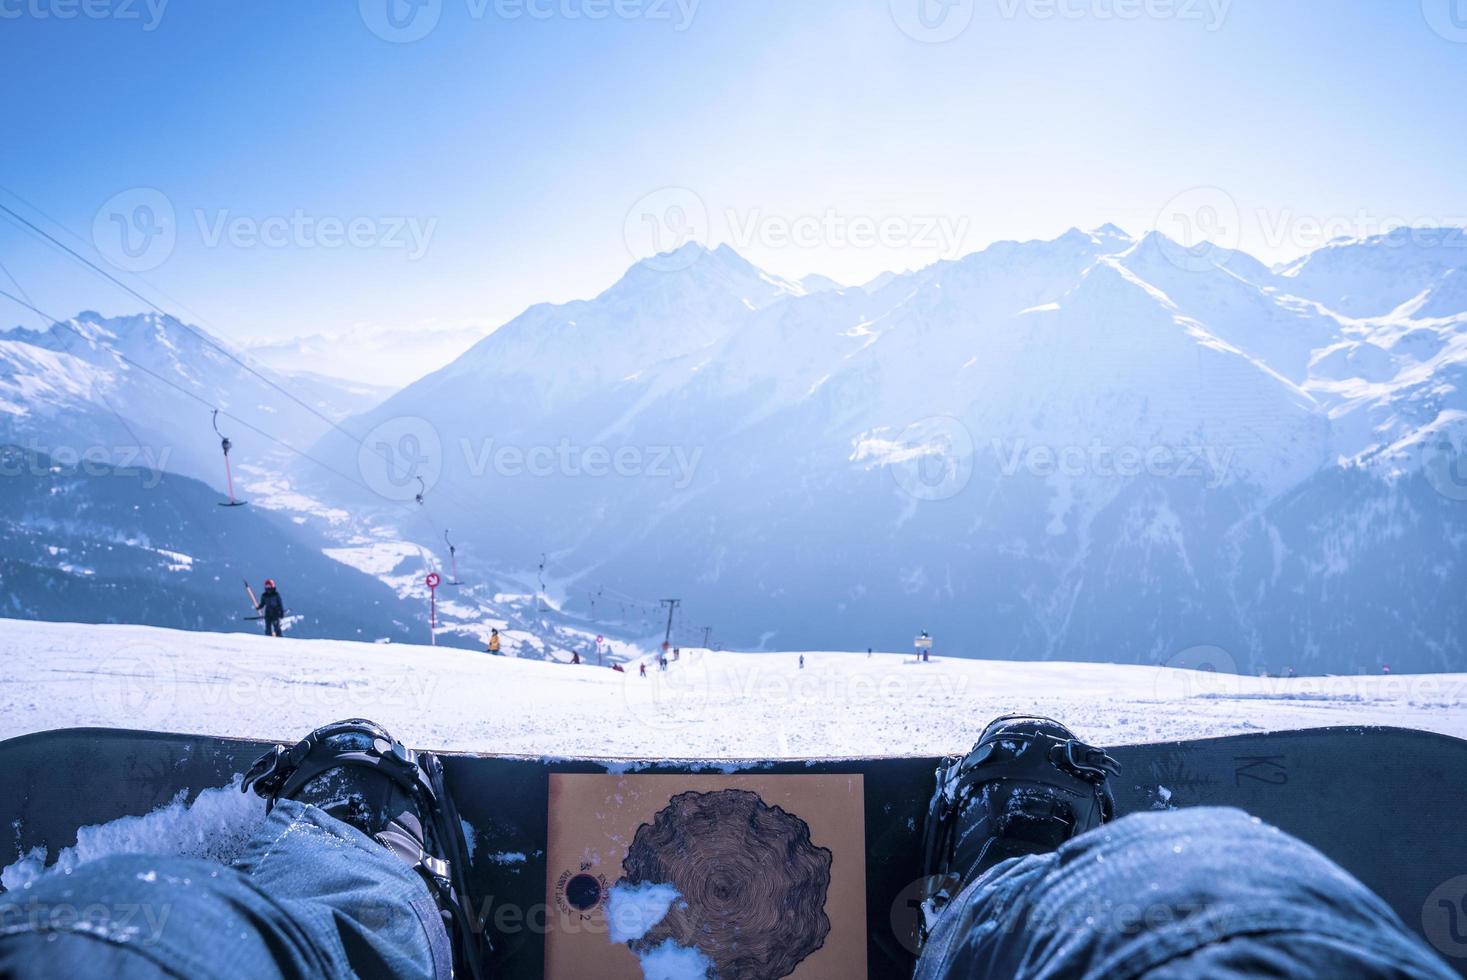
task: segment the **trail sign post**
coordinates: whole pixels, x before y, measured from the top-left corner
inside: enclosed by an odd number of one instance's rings
[[[441,578],[437,572],[431,572],[426,576],[425,583],[430,591],[430,633],[432,645],[436,646],[436,589],[441,585]]]

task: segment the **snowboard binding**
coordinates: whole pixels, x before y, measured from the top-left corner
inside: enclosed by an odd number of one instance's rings
[[[430,753],[416,753],[391,737],[381,726],[363,719],[350,719],[319,728],[290,748],[278,744],[258,759],[243,778],[242,791],[253,791],[266,800],[268,812],[282,798],[313,805],[357,828],[391,851],[425,878],[455,942],[455,975],[479,978],[486,976],[484,965],[490,951],[485,931],[470,920],[467,903],[467,848],[458,814],[446,789],[441,761]]]
[[[1052,852],[1065,842],[1115,818],[1116,804],[1106,780],[1119,772],[1119,764],[1101,749],[1080,742],[1068,728],[1050,718],[1018,714],[1002,716],[989,724],[968,756],[947,758],[936,771],[936,784],[925,827],[925,882],[919,938],[924,943],[939,913],[971,882],[1007,858]]]

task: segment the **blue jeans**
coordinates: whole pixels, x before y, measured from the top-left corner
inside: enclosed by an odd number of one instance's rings
[[[278,804],[232,867],[190,858],[119,855],[84,864],[70,874],[50,873],[26,888],[0,895],[0,978],[108,977],[123,980],[164,977],[203,978],[347,978],[352,977],[449,978],[452,961],[447,930],[424,880],[382,845],[315,808],[285,799]]]
[[[1272,977],[1456,979],[1456,975],[1405,927],[1380,898],[1314,848],[1235,809],[1197,808],[1128,816],[1070,841],[1054,853],[1011,859],[996,866],[966,887],[938,921],[917,969],[917,980],[988,978],[1207,978],[1211,980]]]
[[[939,922],[919,965],[916,978],[1109,978],[1398,977],[1454,980],[1455,975],[1419,942],[1377,896],[1311,847],[1234,809],[1196,809],[1130,816],[1065,844],[1057,853],[1006,861],[966,888]],[[452,960],[447,933],[423,880],[380,845],[313,808],[283,800],[232,869],[194,859],[118,856],[86,864],[70,875],[51,874],[25,890],[0,896],[0,977],[104,976],[132,980],[160,977],[336,978],[341,977],[447,978]]]

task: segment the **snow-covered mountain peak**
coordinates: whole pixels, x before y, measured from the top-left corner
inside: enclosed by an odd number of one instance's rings
[[[1107,222],[1096,228],[1092,229],[1088,232],[1092,237],[1103,240],[1128,241],[1134,240],[1130,234],[1115,224]]]
[[[1337,240],[1277,270],[1289,290],[1353,318],[1385,317],[1416,297],[1441,283],[1448,273],[1467,268],[1467,230],[1459,228],[1402,228],[1381,234]]]

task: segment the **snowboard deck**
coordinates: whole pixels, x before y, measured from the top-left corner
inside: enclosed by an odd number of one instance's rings
[[[755,949],[777,974],[799,978],[911,976],[924,821],[938,758],[827,759],[701,763],[443,755],[446,778],[464,823],[473,829],[470,902],[493,936],[492,976],[512,979],[566,976],[641,977],[638,960],[626,943],[613,944],[607,933],[607,897],[618,882],[698,881],[695,905],[745,894],[759,897],[819,894],[812,908],[782,902],[773,919],[786,925],[777,948]],[[1268,733],[1109,748],[1123,769],[1111,782],[1121,813],[1202,805],[1237,806],[1314,845],[1369,886],[1467,977],[1467,937],[1458,936],[1457,909],[1467,910],[1467,894],[1444,895],[1467,870],[1467,824],[1460,809],[1467,798],[1467,740],[1403,729],[1351,727]],[[244,740],[107,729],[71,729],[27,735],[0,742],[0,827],[12,830],[7,864],[38,846],[47,848],[51,859],[78,840],[78,828],[149,813],[183,793],[190,803],[203,789],[225,786],[271,744]],[[648,933],[645,943],[700,927],[681,920]],[[675,907],[669,921],[696,914]]]

